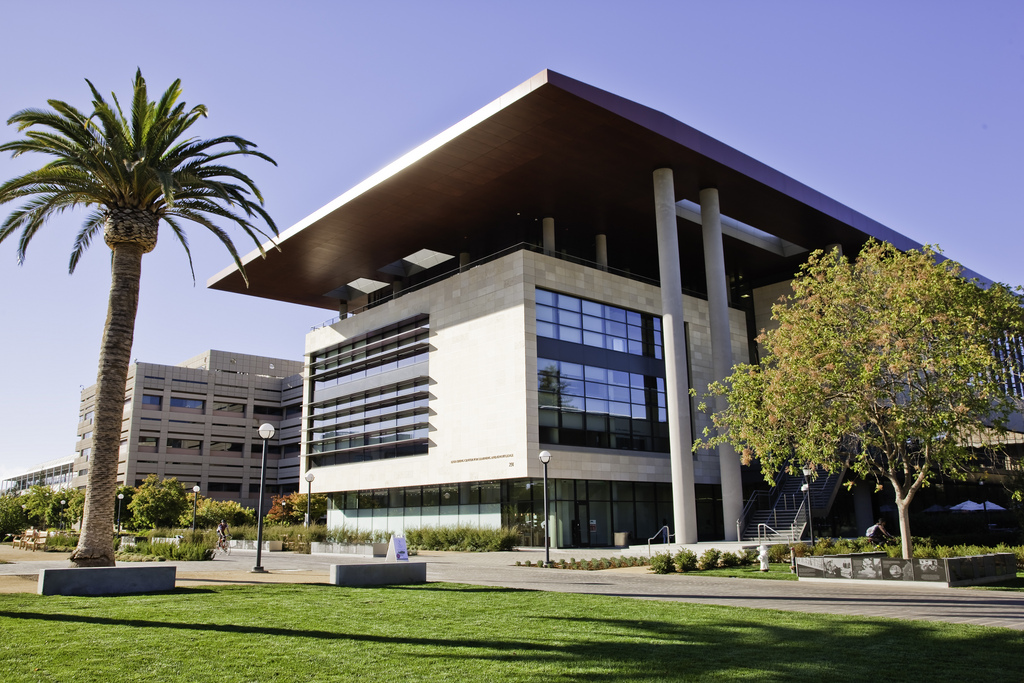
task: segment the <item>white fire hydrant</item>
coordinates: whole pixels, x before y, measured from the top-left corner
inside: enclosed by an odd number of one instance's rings
[[[762,544],[759,548],[758,558],[760,562],[760,571],[765,572],[769,571],[769,549],[767,544]]]

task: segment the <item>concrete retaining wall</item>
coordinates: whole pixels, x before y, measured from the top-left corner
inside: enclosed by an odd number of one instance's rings
[[[257,546],[257,542],[253,540],[240,539],[242,540],[229,540],[229,547],[233,549],[250,550],[256,551]],[[283,551],[283,541],[263,541],[262,550],[268,552],[278,552]]]
[[[351,554],[376,557],[382,557],[386,556],[389,543],[357,544],[341,544],[317,542],[311,542],[311,554]]]
[[[330,583],[337,586],[362,586],[385,585],[417,584],[426,582],[426,563],[420,562],[397,562],[391,563],[357,564],[341,564],[331,565],[329,577]]]
[[[63,595],[86,596],[115,595],[168,591],[175,589],[176,570],[175,566],[157,565],[145,566],[70,568],[45,568],[40,570],[37,593],[41,595]]]

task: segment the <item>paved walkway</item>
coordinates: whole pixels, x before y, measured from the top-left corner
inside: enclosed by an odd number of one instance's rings
[[[871,585],[720,578],[695,575],[655,575],[646,567],[596,571],[578,571],[515,567],[515,561],[543,561],[543,550],[527,549],[504,553],[459,553],[424,551],[411,559],[427,563],[427,580],[526,589],[597,594],[624,597],[785,610],[801,612],[964,623],[1024,630],[1024,593],[877,583]],[[224,584],[301,583],[327,583],[330,564],[384,561],[380,558],[337,555],[301,555],[289,553],[262,553],[262,563],[268,574],[251,574],[256,551],[234,551],[228,557],[206,562],[176,562],[178,587]],[[13,563],[0,565],[0,592],[35,592],[38,572],[43,567],[67,566],[67,555],[24,551],[0,545],[0,559]],[[551,551],[552,559],[602,557],[620,553],[604,549],[593,550]]]

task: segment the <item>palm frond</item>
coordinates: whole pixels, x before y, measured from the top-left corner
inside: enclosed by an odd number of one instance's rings
[[[20,231],[18,254],[22,260],[29,241],[52,214],[77,206],[94,206],[76,237],[69,264],[72,271],[93,241],[109,209],[132,208],[148,211],[166,221],[192,261],[181,220],[191,221],[213,232],[227,249],[244,276],[242,264],[227,232],[218,223],[234,223],[263,251],[263,242],[279,231],[263,205],[263,197],[252,178],[224,162],[235,156],[249,156],[277,164],[247,139],[232,134],[206,139],[188,135],[192,126],[209,112],[204,105],[189,107],[181,100],[181,80],[174,81],[155,102],[149,100],[146,82],[138,69],[133,80],[130,105],[125,109],[115,93],[108,99],[88,80],[92,109],[88,114],[61,100],[48,100],[49,109],[22,109],[8,120],[24,137],[0,145],[0,152],[43,154],[53,159],[41,167],[0,185],[0,203],[29,200],[9,215],[0,228],[0,241]]]
[[[96,233],[103,228],[104,222],[106,218],[106,213],[102,211],[95,211],[89,215],[76,237],[69,263],[69,274],[73,274],[81,257],[87,249]]]

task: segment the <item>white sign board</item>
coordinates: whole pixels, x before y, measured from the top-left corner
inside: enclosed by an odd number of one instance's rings
[[[405,538],[400,536],[392,536],[390,540],[385,562],[403,561],[409,561],[407,547]]]

